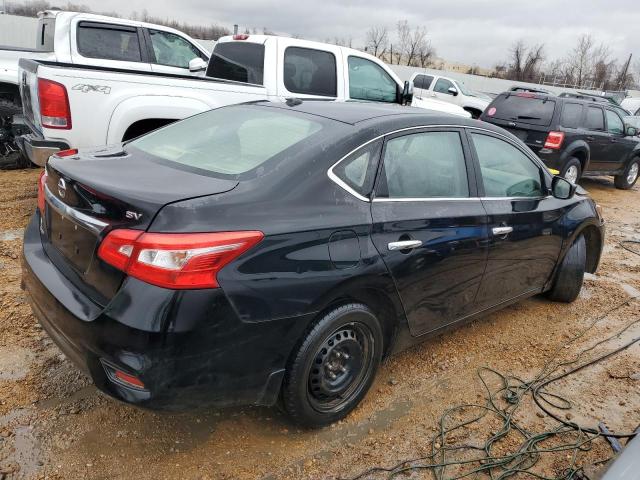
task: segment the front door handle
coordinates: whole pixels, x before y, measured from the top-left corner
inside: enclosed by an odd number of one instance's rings
[[[492,228],[492,232],[494,236],[505,236],[513,232],[513,227],[509,226],[501,226],[499,227],[494,227]]]
[[[390,251],[403,250],[408,250],[417,248],[422,246],[422,241],[418,240],[408,240],[402,241],[392,242],[388,244],[388,248]]]

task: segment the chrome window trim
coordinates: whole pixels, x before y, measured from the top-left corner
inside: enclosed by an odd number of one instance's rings
[[[53,195],[47,185],[45,185],[45,199],[54,210],[61,215],[69,219],[75,223],[91,231],[96,234],[100,234],[109,224],[92,217],[76,210],[67,205]]]
[[[536,197],[438,197],[416,198],[374,198],[372,202],[415,202],[452,201],[540,201],[553,197],[550,195],[543,197],[538,196]]]
[[[485,128],[474,126],[444,124],[442,125],[424,125],[411,127],[407,127],[382,134],[360,145],[349,152],[332,165],[327,171],[328,178],[357,199],[371,204],[372,200],[358,193],[338,177],[333,171],[336,166],[358,150],[382,138],[399,133],[407,131],[428,129],[431,128],[450,128],[475,130],[492,134],[501,137],[528,157],[533,160],[528,154],[512,143],[511,138],[501,133]],[[465,201],[481,199],[488,200],[531,200],[535,198],[533,197],[448,197],[430,197],[426,198],[410,198],[406,199],[374,198],[372,202],[412,201]],[[535,164],[542,168],[538,163],[534,161]],[[465,157],[465,162],[469,160]]]

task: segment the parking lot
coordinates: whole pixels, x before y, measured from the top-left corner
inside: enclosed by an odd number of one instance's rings
[[[375,466],[391,467],[402,461],[431,454],[440,416],[449,408],[459,404],[485,404],[485,391],[476,372],[484,366],[525,379],[533,379],[550,360],[570,359],[599,341],[621,331],[620,335],[584,353],[579,360],[593,359],[639,336],[640,300],[625,301],[640,296],[640,256],[622,248],[619,242],[626,239],[640,240],[640,189],[616,191],[610,178],[585,179],[581,183],[603,207],[607,225],[607,239],[600,268],[596,276],[588,276],[579,299],[573,304],[553,303],[537,296],[386,360],[366,400],[345,420],[319,431],[302,431],[286,422],[276,409],[251,408],[169,414],[141,410],[103,397],[79,371],[65,358],[38,325],[20,287],[20,256],[22,231],[36,205],[37,170],[0,171],[0,306],[0,478],[189,478],[351,478]],[[640,346],[636,345],[560,381],[552,391],[572,401],[572,409],[556,411],[565,419],[592,428],[601,420],[614,432],[627,432],[637,428],[640,415]],[[578,450],[548,448],[531,471],[551,477],[560,476],[573,461],[582,466],[599,465],[612,455],[611,447],[602,437]],[[446,445],[483,444],[502,424],[490,416],[448,435]],[[544,432],[558,425],[526,397],[512,419],[530,432]],[[518,449],[523,440],[514,431],[494,445],[495,454],[505,455]],[[428,470],[413,469],[408,478],[432,478]],[[483,377],[492,389],[498,386],[498,379],[484,371]],[[447,475],[469,471],[468,466],[452,465]],[[387,478],[386,472],[373,472],[363,478]],[[446,458],[463,459],[453,449]],[[453,413],[455,419],[465,415],[465,411]]]

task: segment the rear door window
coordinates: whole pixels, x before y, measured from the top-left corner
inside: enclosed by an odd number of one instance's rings
[[[206,76],[215,78],[259,85],[263,85],[265,48],[263,44],[248,42],[223,42],[216,44],[207,68]]]
[[[607,128],[610,133],[617,135],[624,135],[624,124],[621,118],[614,112],[607,109],[605,110],[607,119]]]
[[[459,132],[445,132],[433,132],[417,133],[394,138],[387,141],[384,156],[383,180],[380,189],[380,196],[399,199],[444,198],[462,198],[470,196],[464,153]]]
[[[427,90],[429,89],[434,78],[433,76],[425,75],[417,75],[414,80],[414,87],[417,88]]]
[[[499,119],[533,125],[546,126],[550,125],[555,110],[556,102],[547,98],[537,98],[530,94],[523,93],[521,94],[513,94],[501,96],[496,99],[491,106],[496,110],[491,117]],[[491,108],[487,110],[493,111]]]
[[[584,108],[582,104],[576,103],[565,103],[563,109],[560,124],[561,122],[561,126],[568,128],[578,128],[582,119],[583,111]]]
[[[142,55],[138,33],[136,28],[124,26],[89,22],[80,22],[77,31],[77,47],[80,54],[86,57],[113,60],[136,62],[142,62]]]
[[[603,112],[601,108],[593,106],[587,107],[587,112],[585,120],[585,128],[589,130],[600,131],[604,131],[605,128]]]
[[[337,97],[337,80],[336,59],[334,54],[326,51],[296,47],[288,47],[284,54],[284,86],[289,92],[296,93],[332,97]]]

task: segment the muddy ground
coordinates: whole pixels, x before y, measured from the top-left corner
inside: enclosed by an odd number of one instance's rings
[[[599,274],[587,277],[581,297],[573,304],[556,304],[538,296],[386,360],[367,399],[345,421],[320,431],[302,431],[288,424],[275,409],[251,408],[171,414],[144,411],[104,398],[60,352],[36,323],[20,287],[20,255],[22,230],[36,204],[36,170],[0,172],[0,416],[0,480],[31,478],[71,479],[82,478],[98,479],[339,478],[350,478],[376,465],[386,466],[456,445],[481,445],[504,425],[492,414],[466,428],[456,430],[447,439],[431,442],[442,414],[452,406],[468,403],[485,405],[486,393],[476,371],[484,366],[531,381],[551,359],[569,359],[596,342],[627,328],[621,335],[586,352],[579,360],[590,360],[640,335],[640,301],[623,302],[640,294],[640,257],[620,247],[621,239],[640,239],[640,190],[616,191],[610,178],[584,180],[582,184],[604,208],[609,233]],[[550,390],[572,401],[570,410],[549,409],[559,418],[591,428],[603,420],[613,432],[633,431],[640,422],[640,346],[636,344],[620,353],[555,383]],[[602,437],[586,443],[580,451],[553,448],[580,440],[573,433],[549,438],[533,470],[543,475],[564,477],[570,465],[583,466],[590,472],[611,456],[611,449]],[[556,428],[559,424],[533,404],[527,395],[512,416],[513,422],[531,434]],[[492,454],[505,456],[519,448],[524,438],[514,430],[495,444]],[[454,465],[441,472],[446,479],[482,465],[474,463],[460,467]],[[448,450],[447,459],[478,458],[477,450]],[[454,412],[447,422],[462,421],[478,412],[471,408]],[[398,478],[433,478],[428,470],[413,469]],[[500,387],[498,378],[484,370],[489,389]],[[365,478],[387,478],[386,473],[368,473]],[[506,404],[500,395],[495,402],[502,409]],[[585,331],[584,335],[566,345],[576,334]],[[415,466],[433,461],[429,459],[407,465]],[[615,307],[619,307],[606,317],[601,315]],[[513,478],[532,478],[521,474]]]

